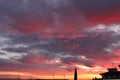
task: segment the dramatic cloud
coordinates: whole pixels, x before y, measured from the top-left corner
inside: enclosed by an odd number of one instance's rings
[[[119,23],[119,4],[120,1],[116,0],[117,1],[110,0],[102,1],[104,0],[98,1],[100,0],[91,0],[93,1],[86,0],[88,1],[80,0],[57,0],[44,0],[46,1],[41,0],[37,1],[29,0],[24,1],[24,0],[19,1],[13,0],[14,1],[5,0],[7,1],[1,0],[0,3],[0,9],[1,13],[0,14],[1,31],[4,31],[17,33],[21,32],[26,33],[33,33],[46,32],[50,33],[59,32],[80,32],[81,29],[88,27],[92,27],[92,26],[100,23],[107,24]]]
[[[18,0],[0,0],[0,67],[0,71],[13,72],[13,73],[20,72],[21,74],[28,73],[35,74],[38,78],[38,74],[46,76],[54,73],[57,75],[61,75],[66,74],[71,75],[74,67],[78,67],[81,75],[89,73],[94,74],[104,71],[107,67],[114,63],[115,65],[120,64],[120,54],[119,56],[120,50],[120,15],[119,17],[120,11],[120,0]],[[0,73],[1,76],[5,74]]]

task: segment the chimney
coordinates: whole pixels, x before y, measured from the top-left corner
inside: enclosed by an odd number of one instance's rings
[[[117,66],[120,68],[120,65]]]

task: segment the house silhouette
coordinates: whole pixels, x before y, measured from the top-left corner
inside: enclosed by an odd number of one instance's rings
[[[106,72],[99,75],[101,75],[103,80],[109,80],[107,79],[111,80],[110,79],[114,80],[118,80],[119,79],[120,80],[120,71],[117,70],[117,68],[108,68],[108,72]]]
[[[103,77],[101,79],[99,78],[95,78],[92,80],[120,80],[120,71],[117,70],[117,68],[108,68],[108,72],[106,72],[99,74]]]

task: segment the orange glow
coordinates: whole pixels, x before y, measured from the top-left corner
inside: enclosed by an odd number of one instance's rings
[[[52,78],[57,79],[65,79],[63,78],[69,79],[73,79],[74,78],[73,75],[41,75],[43,76],[39,75],[36,75],[28,73],[16,72],[8,72],[2,71],[4,72],[0,72],[0,75],[8,75],[9,76],[10,75],[12,79],[13,75],[15,78],[19,78],[17,77],[22,78],[29,78],[33,77],[31,78],[45,79],[54,79]],[[97,74],[90,74],[92,75],[88,74],[82,74],[77,76],[79,77],[77,78],[82,79],[93,79],[91,78],[96,77],[100,78],[101,76]],[[2,78],[2,77],[1,76],[1,78]]]

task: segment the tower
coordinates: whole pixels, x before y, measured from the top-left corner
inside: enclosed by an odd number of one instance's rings
[[[74,80],[77,80],[77,68],[75,68],[74,75]]]

